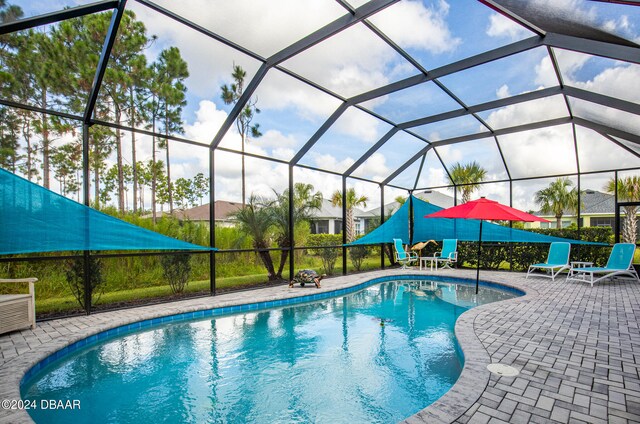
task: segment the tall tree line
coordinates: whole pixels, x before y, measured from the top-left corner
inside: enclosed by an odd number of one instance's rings
[[[143,193],[146,186],[151,192],[150,204],[154,219],[157,206],[167,205],[172,213],[175,205],[183,206],[194,202],[184,200],[185,187],[192,187],[196,182],[181,181],[181,197],[176,198],[176,183],[172,180],[169,136],[184,133],[181,116],[186,103],[186,86],[184,82],[189,75],[187,64],[176,47],[169,47],[159,52],[156,60],[149,64],[149,49],[156,40],[132,11],[126,11],[121,21],[92,118],[126,126],[151,129],[162,136],[153,136],[151,162],[141,162],[138,156],[140,148],[136,133],[130,132],[130,138],[120,129],[96,125],[90,128],[89,151],[93,206],[98,207],[111,200],[124,213],[131,203],[133,212],[144,211]],[[37,28],[0,36],[0,97],[45,109],[60,109],[80,115],[84,112],[111,17],[110,11],[67,20],[47,28]],[[59,181],[60,193],[79,199],[81,190],[82,132],[79,123],[46,114],[0,106],[0,166],[49,188],[53,178]],[[0,0],[0,22],[5,23],[21,18],[24,14],[19,7]],[[163,149],[165,154],[162,161],[158,156]],[[113,156],[116,162],[111,167],[109,161]],[[127,199],[130,187],[131,199]]]

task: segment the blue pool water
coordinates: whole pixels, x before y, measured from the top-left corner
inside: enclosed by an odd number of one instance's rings
[[[405,279],[377,284],[354,293],[317,302],[234,315],[170,323],[129,334],[111,337],[77,350],[50,363],[28,377],[21,387],[23,399],[33,401],[37,407],[28,411],[36,423],[112,423],[209,422],[232,423],[261,422],[393,423],[403,419],[428,406],[450,389],[462,371],[463,361],[453,331],[458,316],[474,305],[515,297],[515,293],[482,287],[477,298],[471,285]],[[41,409],[42,400],[80,400],[80,409]]]

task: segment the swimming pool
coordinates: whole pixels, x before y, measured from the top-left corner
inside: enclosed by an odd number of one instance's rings
[[[441,396],[454,384],[462,369],[463,361],[453,331],[457,316],[476,304],[516,297],[519,293],[483,286],[478,297],[469,283],[424,280],[413,277],[395,277],[365,288],[353,287],[352,292],[314,302],[237,314],[169,322],[127,334],[113,333],[44,362],[26,375],[21,388],[22,398],[39,406],[48,400],[79,401],[81,409],[29,409],[34,422],[92,422],[96,421],[130,423],[146,421],[178,422],[397,422],[428,406]]]

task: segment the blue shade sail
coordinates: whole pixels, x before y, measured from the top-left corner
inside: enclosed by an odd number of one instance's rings
[[[217,250],[213,248],[196,245],[168,237],[123,221],[76,202],[17,176],[0,168],[0,254],[10,254],[59,251],[146,250]]]
[[[478,241],[480,221],[469,219],[424,218],[424,216],[438,211],[442,208],[412,196],[414,218],[412,243],[430,240],[456,239],[460,241]],[[605,245],[600,243],[556,237],[503,226],[485,221],[482,230],[482,240],[488,242],[510,242],[533,243],[570,242],[574,244]],[[409,241],[409,200],[403,206],[382,225],[363,237],[351,243],[350,245],[362,245],[386,243],[391,243],[393,238],[401,238]]]
[[[392,243],[394,239],[401,239],[405,243],[409,243],[409,201],[406,201],[399,209],[380,226],[361,238],[352,242],[348,245],[363,245],[385,243]]]

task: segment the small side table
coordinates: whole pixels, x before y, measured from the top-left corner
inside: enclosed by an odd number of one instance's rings
[[[419,269],[422,270],[424,265],[425,270],[427,261],[430,261],[430,270],[433,271],[434,269],[434,262],[435,264],[435,268],[437,272],[437,266],[438,262],[437,261],[438,257],[420,257],[419,260]]]
[[[583,261],[573,261],[571,262],[570,263],[570,268],[568,276],[570,276],[569,277],[574,275],[574,271],[581,268],[589,267],[593,266],[593,262]]]

